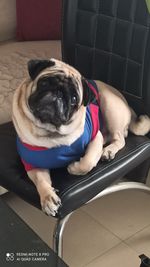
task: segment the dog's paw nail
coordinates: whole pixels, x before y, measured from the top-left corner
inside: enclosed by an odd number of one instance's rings
[[[57,204],[59,207],[63,205],[62,204],[60,200],[57,202]]]
[[[52,197],[52,200],[55,205],[59,207],[61,204],[61,200],[57,199],[56,199]]]
[[[59,189],[53,188],[51,189],[56,193],[60,192],[59,191]]]
[[[55,189],[55,192],[58,193],[59,193],[59,189]]]
[[[50,216],[50,215],[54,217],[56,216],[57,211],[55,210],[50,209],[47,205],[46,207],[42,208],[43,212],[47,215]]]
[[[102,155],[101,160],[102,161],[106,161],[107,159],[105,155]]]

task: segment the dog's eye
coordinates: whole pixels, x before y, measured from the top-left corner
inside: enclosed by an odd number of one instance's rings
[[[77,97],[76,96],[72,96],[71,101],[71,105],[76,105],[77,103]]]
[[[47,89],[49,86],[49,81],[46,79],[42,79],[44,80],[39,80],[37,86],[39,87],[37,88]]]

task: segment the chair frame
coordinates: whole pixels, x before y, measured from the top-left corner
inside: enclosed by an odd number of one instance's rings
[[[97,199],[101,198],[107,195],[109,195],[116,192],[128,190],[135,190],[142,191],[146,193],[150,194],[150,187],[149,187],[146,185],[139,182],[120,182],[111,186],[110,186],[102,191],[92,199],[85,204],[86,205],[92,202]],[[70,213],[62,219],[59,219],[57,220],[53,235],[53,249],[57,255],[61,258],[63,258],[63,233],[66,225],[69,219],[74,212],[72,212]]]

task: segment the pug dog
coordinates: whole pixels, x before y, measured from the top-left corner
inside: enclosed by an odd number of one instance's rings
[[[54,168],[67,167],[69,173],[75,175],[84,175],[93,169],[97,164],[100,159],[105,160],[113,160],[117,152],[125,146],[125,139],[128,134],[128,130],[137,135],[146,135],[150,130],[150,119],[147,115],[143,115],[138,118],[135,113],[128,105],[122,94],[114,88],[100,81],[88,81],[74,68],[64,62],[54,59],[49,60],[29,60],[28,67],[29,77],[25,79],[15,92],[13,97],[12,118],[17,134],[17,149],[29,177],[35,185],[39,194],[42,208],[47,215],[55,216],[61,204],[61,201],[51,183],[50,169]]]

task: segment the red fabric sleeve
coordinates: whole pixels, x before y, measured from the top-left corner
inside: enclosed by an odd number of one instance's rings
[[[92,123],[93,128],[92,131],[92,140],[94,139],[98,132],[100,128],[99,121],[99,106],[98,106],[94,104],[90,104],[90,108]]]
[[[29,164],[25,161],[22,159],[21,159],[25,169],[27,172],[31,170],[35,169],[35,167],[33,165]]]

